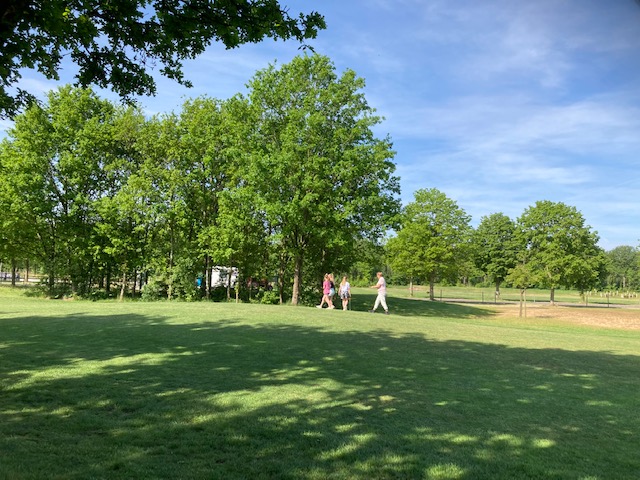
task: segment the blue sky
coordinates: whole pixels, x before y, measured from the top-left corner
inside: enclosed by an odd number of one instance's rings
[[[482,217],[499,211],[515,219],[538,200],[559,201],[577,208],[600,237],[600,245],[608,251],[619,245],[640,245],[640,5],[633,0],[540,0],[533,2],[506,0],[360,0],[282,1],[292,12],[316,10],[325,15],[328,27],[311,43],[318,53],[331,57],[339,74],[349,68],[366,80],[365,97],[385,120],[375,129],[379,137],[389,135],[394,144],[404,203],[411,201],[417,188],[438,188],[473,217],[475,227]],[[246,90],[246,82],[259,70],[274,62],[284,64],[300,53],[297,43],[268,41],[231,50],[213,44],[201,57],[186,64],[185,74],[195,85],[190,90],[158,77],[158,96],[139,100],[148,114],[178,111],[185,99],[205,95],[221,99]],[[25,72],[21,86],[38,93],[57,87],[31,72]],[[73,82],[72,66],[61,73],[61,83]],[[108,91],[100,95],[115,99]]]

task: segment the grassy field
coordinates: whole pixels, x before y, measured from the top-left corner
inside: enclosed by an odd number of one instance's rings
[[[392,316],[362,312],[375,300],[372,292],[358,289],[351,312],[245,304],[52,301],[25,297],[20,290],[1,289],[0,294],[0,479],[174,478],[233,479],[366,479],[407,478],[430,479],[636,479],[640,471],[638,398],[640,393],[640,331],[572,325],[550,319],[519,319],[498,315],[498,306],[453,304],[389,297]]]
[[[447,286],[435,286],[434,293],[436,300],[443,301],[454,299],[459,299],[482,303],[511,302],[520,302],[520,290],[513,288],[500,288],[500,297],[496,297],[494,288]],[[586,297],[580,296],[579,292],[572,290],[556,289],[555,294],[555,301],[561,303],[576,304],[601,305],[614,304],[636,306],[640,306],[640,298],[637,293],[591,292],[587,293]],[[526,303],[550,303],[550,290],[530,288],[526,292]],[[414,287],[414,298],[429,298],[429,286],[420,285]],[[390,291],[396,296],[409,297],[409,286],[391,286]]]

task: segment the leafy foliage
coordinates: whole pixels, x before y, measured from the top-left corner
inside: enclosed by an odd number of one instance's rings
[[[393,267],[407,273],[412,279],[423,279],[430,282],[430,299],[434,299],[433,287],[437,279],[445,279],[455,277],[467,258],[469,258],[471,228],[469,224],[471,218],[457,204],[437,188],[418,190],[415,194],[415,200],[405,207],[401,216],[401,228],[395,237],[390,239],[387,246]]]
[[[0,150],[0,182],[4,187],[0,202],[10,213],[2,222],[10,231],[23,227],[28,236],[6,235],[2,256],[26,255],[43,264],[53,293],[54,282],[62,280],[81,296],[102,288],[108,296],[114,278],[120,286],[120,296],[149,282],[143,296],[193,299],[203,294],[211,299],[211,271],[216,264],[239,267],[241,277],[270,281],[277,276],[279,301],[315,296],[317,276],[323,270],[347,271],[354,262],[357,241],[380,238],[400,206],[394,195],[399,192],[390,141],[375,138],[370,128],[380,122],[360,91],[364,84],[350,70],[339,78],[328,58],[314,55],[301,57],[279,69],[271,67],[255,75],[248,98],[237,96],[224,101],[207,98],[186,101],[181,112],[144,119],[136,108],[122,108],[100,99],[89,90],[66,87],[50,94],[47,106],[33,106],[16,118],[16,125]],[[196,277],[204,279],[204,292],[196,287]],[[275,294],[260,296],[273,303]],[[17,243],[27,237],[28,249]]]
[[[478,227],[475,231],[473,237],[474,258],[476,266],[493,280],[496,286],[496,291],[499,291],[500,284],[505,280],[510,270],[515,266],[518,247],[516,241],[516,225],[509,217],[501,213],[496,213],[482,218]]]
[[[365,82],[349,69],[339,78],[327,56],[301,56],[278,69],[274,66],[258,72],[249,84],[249,101],[254,115],[250,141],[252,159],[244,165],[242,176],[255,195],[254,209],[262,210],[270,232],[270,242],[293,262],[293,280],[292,303],[298,304],[305,263],[315,259],[311,272],[319,279],[322,271],[348,266],[357,238],[380,236],[400,206],[394,195],[399,192],[398,179],[392,175],[395,169],[390,140],[375,138],[371,128],[380,122],[360,91]]]
[[[229,49],[266,38],[285,39],[293,38],[301,42],[316,37],[318,30],[326,28],[323,16],[316,12],[293,16],[276,0],[218,0],[214,2],[197,0],[111,0],[107,2],[95,0],[6,0],[0,9],[0,113],[13,117],[33,96],[19,86],[14,94],[10,89],[21,79],[20,70],[24,68],[35,69],[49,79],[57,79],[62,58],[68,56],[79,67],[76,75],[78,86],[110,87],[125,99],[133,95],[153,95],[156,91],[155,82],[149,70],[161,64],[160,73],[182,84],[190,86],[182,71],[182,61],[197,57],[212,42],[219,41]]]
[[[612,288],[626,289],[632,287],[637,288],[640,284],[640,255],[636,247],[622,245],[613,249],[606,254],[608,265],[608,273],[609,271],[608,283]]]
[[[553,290],[561,286],[577,288],[582,292],[597,285],[604,271],[604,252],[597,245],[598,237],[585,222],[583,217],[575,207],[549,201],[538,201],[534,206],[527,209],[519,219],[519,224],[522,246],[526,251],[531,268],[538,273],[541,285],[551,289],[551,301],[553,302]]]

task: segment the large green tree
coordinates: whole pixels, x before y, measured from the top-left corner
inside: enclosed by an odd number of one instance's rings
[[[496,213],[483,217],[473,235],[473,255],[476,266],[493,281],[498,295],[501,283],[505,280],[510,270],[515,266],[518,247],[516,239],[516,226],[514,221],[502,213]]]
[[[627,289],[631,286],[637,286],[637,283],[640,278],[640,255],[638,249],[631,246],[624,245],[617,247],[606,253],[608,264],[608,281],[609,285],[615,288]]]
[[[555,289],[561,286],[578,289],[583,292],[597,285],[604,271],[604,253],[597,244],[599,237],[585,222],[583,216],[576,208],[560,202],[538,201],[534,206],[527,208],[518,221],[518,225],[521,244],[528,251],[529,267],[537,274],[542,286],[550,288],[550,300],[553,304]]]
[[[390,139],[377,139],[371,129],[381,121],[367,102],[362,91],[365,82],[349,69],[339,76],[329,58],[319,55],[303,55],[278,68],[274,65],[257,73],[249,84],[250,91],[248,96],[253,113],[253,130],[247,140],[252,157],[245,165],[243,177],[255,193],[255,206],[263,209],[272,243],[284,253],[280,256],[291,260],[293,276],[291,299],[294,305],[299,302],[305,265],[319,278],[321,269],[345,269],[354,259],[356,240],[363,237],[379,237],[399,208],[395,194],[399,192],[398,180],[393,174],[395,167]]]
[[[90,275],[89,267],[93,254],[90,248],[93,230],[96,220],[95,201],[103,195],[108,187],[108,165],[114,157],[113,131],[118,115],[112,104],[99,98],[90,91],[65,87],[49,94],[45,107],[35,106],[16,118],[15,127],[9,131],[9,142],[5,146],[3,169],[4,183],[13,199],[12,218],[16,221],[28,224],[29,249],[45,267],[52,289],[55,278],[63,278],[69,281],[74,291],[87,286]]]
[[[470,216],[451,199],[436,188],[422,189],[415,192],[415,200],[406,205],[401,216],[401,227],[395,239],[389,242],[391,263],[394,268],[404,272],[411,278],[420,278],[428,281],[430,286],[430,299],[435,300],[434,287],[436,280],[446,278],[451,279],[456,277],[460,268],[468,258],[471,238]]]
[[[78,68],[76,76],[79,85],[109,87],[122,96],[156,94],[155,82],[149,70],[159,65],[162,74],[182,84],[191,85],[182,72],[182,61],[197,57],[211,42],[218,41],[230,48],[269,37],[276,39],[294,38],[302,42],[315,37],[319,29],[325,29],[324,18],[316,12],[293,15],[276,0],[109,0],[5,0],[0,7],[0,116],[12,116],[33,97],[18,84],[23,68],[35,69],[49,79],[57,79],[63,57],[68,57]]]

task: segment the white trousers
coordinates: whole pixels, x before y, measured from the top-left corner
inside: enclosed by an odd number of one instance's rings
[[[388,309],[386,301],[386,295],[384,295],[378,294],[373,308],[374,312],[378,307],[380,304],[386,312]]]

